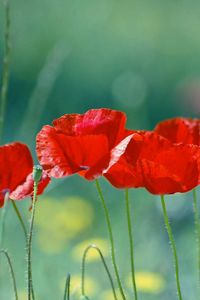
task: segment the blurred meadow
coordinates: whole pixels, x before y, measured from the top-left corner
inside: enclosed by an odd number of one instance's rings
[[[28,1],[10,1],[11,27],[11,59],[9,88],[3,139],[3,144],[17,140],[28,144],[37,163],[35,152],[35,136],[44,124],[50,124],[52,120],[66,113],[82,113],[91,108],[105,107],[125,111],[128,118],[128,127],[138,129],[152,129],[158,121],[176,116],[200,117],[200,2],[193,0],[172,1],[144,0],[127,0],[123,1],[113,0],[58,0]],[[111,267],[105,220],[94,184],[75,175],[61,180],[53,180],[44,194],[38,201],[34,234],[33,255],[33,279],[37,300],[57,300],[63,297],[66,274],[71,273],[74,299],[78,299],[79,295],[81,258],[85,247],[92,243],[99,245]],[[167,235],[164,227],[160,199],[141,189],[130,191],[136,262],[136,279],[140,300],[176,300],[176,290],[172,258]],[[176,242],[179,256],[181,276],[181,284],[185,300],[196,300],[198,295],[197,284],[197,254],[195,242],[192,200],[192,193],[178,194],[166,197],[167,206]],[[111,215],[121,276],[128,295],[132,300],[131,291],[130,268],[127,227],[125,213],[124,192],[113,188],[102,178],[103,190]],[[5,228],[4,246],[11,253],[17,278],[17,283],[20,291],[19,300],[27,300],[25,276],[25,243],[23,234],[12,207],[8,205]],[[112,300],[113,296],[104,270],[96,253],[91,251],[87,263],[86,275],[87,279],[86,291],[91,300]],[[12,290],[6,264],[2,258],[0,268],[0,300],[12,300]],[[0,5],[0,74],[2,74],[2,65],[4,53],[5,11],[1,0]],[[16,204],[28,220],[30,199]]]

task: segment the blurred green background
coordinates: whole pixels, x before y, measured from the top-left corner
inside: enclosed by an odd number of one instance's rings
[[[11,71],[6,119],[4,131],[4,143],[19,140],[29,144],[36,161],[34,149],[36,134],[44,124],[50,124],[52,120],[66,113],[82,113],[91,108],[107,107],[127,112],[129,128],[152,129],[159,120],[176,116],[200,117],[200,2],[193,0],[170,0],[166,1],[150,0],[127,0],[123,1],[113,0],[59,0],[11,1]],[[78,291],[81,255],[85,245],[94,241],[101,246],[109,263],[106,226],[94,184],[76,176],[72,176],[63,180],[54,180],[38,204],[34,238],[33,267],[33,274],[37,300],[53,300],[62,299],[66,273],[72,273],[74,298],[78,297]],[[163,222],[162,212],[159,199],[142,190],[132,190],[130,194],[135,243],[135,253],[138,288],[141,300],[176,300],[176,293],[171,253]],[[174,195],[167,197],[167,205],[177,245],[180,263],[181,281],[184,299],[196,300],[198,295],[197,286],[197,264],[192,207],[192,193],[182,195]],[[121,276],[131,300],[129,255],[123,191],[115,190],[103,179],[102,184],[112,219]],[[11,253],[17,277],[17,281],[20,291],[20,300],[26,299],[25,270],[25,246],[22,232],[10,204],[7,213],[4,245]],[[88,284],[88,296],[95,300],[113,300],[106,276],[96,256],[92,252],[87,268]],[[6,265],[2,262],[0,269],[0,300],[12,299],[12,291]],[[2,71],[5,23],[4,6],[0,2],[0,70]],[[29,217],[29,201],[24,201],[18,204],[25,217]]]

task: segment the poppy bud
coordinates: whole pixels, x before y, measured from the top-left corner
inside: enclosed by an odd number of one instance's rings
[[[39,165],[35,165],[33,168],[33,179],[35,183],[39,183],[40,180],[42,176],[42,167]]]

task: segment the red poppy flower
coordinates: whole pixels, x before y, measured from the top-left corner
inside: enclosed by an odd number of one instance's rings
[[[125,151],[116,164],[112,165],[111,167],[104,171],[104,175],[116,188],[144,187],[153,194],[169,194],[179,192],[185,192],[190,190],[200,183],[199,169],[200,155],[200,148],[195,145],[191,145],[175,144],[161,136],[153,132],[140,132],[141,139],[132,139],[128,145]]]
[[[27,146],[24,144],[18,142],[14,142],[16,143],[7,144],[3,146],[0,146],[0,207],[2,207],[4,203],[4,198],[6,193],[9,192],[9,198],[15,200],[21,200],[28,196],[32,196],[33,192],[33,180],[32,176],[33,166],[33,162],[31,154]],[[41,194],[49,182],[49,176],[43,172],[42,178],[38,186],[38,194]]]
[[[125,129],[126,117],[124,113],[117,111],[103,108],[101,109],[92,109],[83,114],[67,114],[53,121],[53,126],[44,126],[37,136],[37,144],[36,146],[38,158],[44,169],[50,176],[58,178],[76,173],[78,173],[86,178],[86,179],[91,180],[102,174],[102,172],[109,164],[113,149],[120,143],[116,156],[123,152],[129,141],[126,137],[129,131]],[[123,143],[121,142],[123,138],[126,138]]]
[[[156,126],[154,131],[175,143],[179,143],[200,145],[200,121],[199,119],[179,118],[174,118],[172,119],[166,120],[162,122],[158,123],[158,125]]]

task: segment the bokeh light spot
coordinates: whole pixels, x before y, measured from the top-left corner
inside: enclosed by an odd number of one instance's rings
[[[162,275],[158,273],[143,271],[145,272],[136,272],[135,278],[138,291],[145,293],[157,294],[162,292],[165,288],[166,284],[165,280],[162,276]],[[126,282],[128,287],[131,288],[132,288],[132,281],[131,274],[130,274],[127,279]]]
[[[114,81],[112,87],[112,93],[114,97],[114,98],[119,104],[129,108],[130,107],[135,108],[139,106],[144,102],[147,90],[146,84],[143,78],[137,74],[131,71],[127,71],[118,76]]]
[[[101,300],[113,300],[115,299],[113,293],[112,289],[107,290],[103,291],[98,299]],[[122,297],[120,292],[117,288],[116,293],[117,299],[121,299],[119,300],[123,299],[120,297]],[[126,294],[126,299],[128,300],[131,299],[127,297],[127,296]]]
[[[18,292],[18,296],[19,300],[27,300],[27,291],[25,290],[19,290]]]
[[[68,197],[58,201],[52,198],[44,198],[40,200],[35,222],[37,227],[39,228],[37,236],[37,240],[41,249],[46,253],[51,254],[61,252],[66,246],[68,242],[77,237],[87,229],[91,226],[94,216],[94,212],[92,207],[85,199],[78,197]]]

